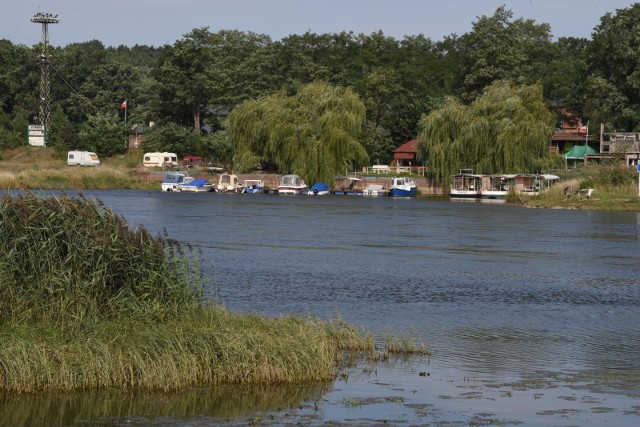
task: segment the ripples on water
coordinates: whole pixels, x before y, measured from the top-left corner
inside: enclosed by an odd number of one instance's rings
[[[308,313],[326,318],[339,314],[346,320],[376,332],[417,330],[438,353],[433,362],[441,366],[494,375],[540,369],[587,368],[625,368],[637,374],[640,370],[640,247],[636,229],[640,217],[638,213],[522,209],[508,205],[453,203],[428,199],[413,199],[201,194],[178,194],[154,192],[96,192],[99,197],[134,224],[143,224],[153,232],[166,228],[172,237],[200,248],[208,261],[204,266],[215,281],[224,304],[231,310],[276,315],[284,313]]]

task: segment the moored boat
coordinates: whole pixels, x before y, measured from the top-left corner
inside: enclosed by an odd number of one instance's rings
[[[481,189],[482,175],[474,174],[468,169],[466,170],[462,170],[457,174],[453,176],[453,180],[450,187],[450,197],[477,198],[481,196]]]
[[[417,184],[416,182],[405,177],[393,177],[391,183],[389,192],[389,196],[396,197],[415,197],[417,194]]]
[[[388,192],[383,185],[379,184],[370,184],[365,187],[363,191],[363,196],[377,197],[378,196],[387,196]]]
[[[290,174],[282,176],[280,183],[277,188],[278,194],[294,194],[294,195],[306,193],[308,189],[308,187],[299,175]]]
[[[215,191],[215,186],[208,179],[202,178],[196,178],[186,177],[183,183],[178,187],[178,191],[185,192],[210,192]]]
[[[362,195],[363,191],[362,186],[362,179],[354,177],[337,177],[335,185],[331,191],[334,195]]]
[[[515,176],[515,187],[517,192],[530,195],[536,195],[545,190],[560,180],[559,176],[548,174],[520,174]]]
[[[327,195],[331,194],[331,191],[329,185],[325,183],[319,182],[321,183],[316,183],[311,187],[309,189],[307,193],[307,195]]]
[[[262,180],[255,180],[249,179],[244,181],[244,187],[243,192],[252,194],[263,193],[264,191],[264,181]]]
[[[234,174],[224,173],[219,176],[217,191],[223,193],[239,193],[243,191],[243,185],[239,181],[238,176]]]
[[[161,191],[165,191],[169,192],[176,191],[180,191],[179,188],[185,181],[188,175],[178,172],[171,172],[163,174],[163,180],[161,184]]]
[[[505,199],[510,190],[515,190],[515,174],[495,174],[493,175],[486,175],[481,178],[482,185],[481,186],[481,198],[486,199]]]

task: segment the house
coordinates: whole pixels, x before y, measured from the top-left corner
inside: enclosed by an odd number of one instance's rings
[[[417,160],[417,139],[412,139],[393,150],[393,158],[392,167],[412,167],[420,165]]]
[[[564,110],[560,113],[564,119],[561,122],[559,130],[558,128],[552,137],[552,139],[548,149],[552,152],[563,154],[567,146],[584,145],[589,146],[596,149],[598,144],[597,133],[589,131],[588,125],[583,124],[581,119],[573,113]]]
[[[586,155],[584,160],[586,165],[587,160],[610,159],[618,159],[623,160],[626,165],[631,166],[637,166],[640,162],[640,133],[634,132],[620,132],[604,133],[604,124],[600,124],[600,153],[592,155]]]

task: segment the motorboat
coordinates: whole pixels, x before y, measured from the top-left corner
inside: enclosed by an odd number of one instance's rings
[[[338,177],[335,184],[334,188],[331,190],[332,194],[339,195],[363,195],[363,189],[362,187],[363,183],[362,179],[355,177]]]
[[[294,194],[294,195],[306,193],[309,187],[305,184],[303,179],[298,175],[291,174],[282,176],[280,183],[277,188],[278,194]]]
[[[264,191],[264,181],[262,180],[257,180],[249,179],[244,181],[244,187],[243,192],[252,194],[263,193]]]
[[[186,177],[183,183],[179,185],[178,190],[182,192],[210,192],[215,191],[215,185],[207,179],[203,178],[198,178]]]
[[[321,183],[316,183],[311,187],[309,189],[307,193],[307,195],[327,195],[331,194],[331,190],[328,184],[320,182]]]
[[[185,178],[190,178],[186,174],[178,172],[170,172],[164,174],[161,186],[161,191],[171,192],[174,191],[179,191],[180,186],[185,182]]]
[[[363,191],[363,196],[377,197],[378,196],[387,196],[388,192],[383,185],[379,184],[370,184],[365,187]]]
[[[409,178],[403,177],[393,177],[391,183],[389,192],[389,196],[396,197],[415,197],[417,194],[417,183]]]
[[[239,193],[243,191],[243,185],[239,181],[238,176],[234,174],[224,173],[219,176],[217,188],[217,191],[223,193]]]

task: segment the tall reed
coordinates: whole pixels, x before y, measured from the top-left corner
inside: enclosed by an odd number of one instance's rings
[[[15,195],[6,194],[0,202],[0,320],[62,322],[81,319],[87,316],[112,316],[120,314],[157,315],[180,312],[197,303],[201,297],[204,280],[193,252],[164,235],[154,237],[144,228],[131,229],[124,219],[103,206],[99,200],[90,200],[83,197],[71,198],[65,195],[46,198],[27,193]]]
[[[0,334],[3,344],[0,348],[0,390],[24,393],[51,390],[105,389],[112,388],[158,390],[176,390],[195,385],[265,383],[291,383],[309,381],[331,381],[335,375],[338,351],[322,323],[295,317],[268,319],[250,315],[238,315],[228,312],[221,307],[203,307],[167,321],[158,322],[124,319],[70,324],[63,328],[46,328],[36,325],[0,326]]]

